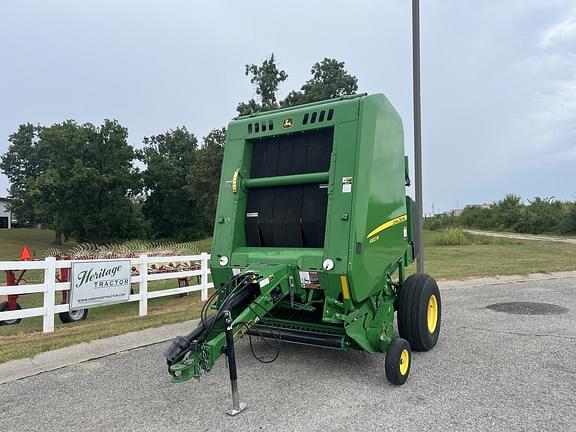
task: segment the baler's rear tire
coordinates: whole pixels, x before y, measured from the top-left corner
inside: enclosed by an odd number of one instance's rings
[[[391,342],[386,352],[385,365],[385,371],[387,379],[394,385],[401,385],[405,383],[408,377],[410,371],[412,359],[410,345],[405,339],[397,338]]]
[[[418,273],[407,278],[400,291],[399,298],[397,319],[399,335],[407,340],[415,351],[430,351],[436,344],[439,336],[441,321],[441,299],[439,289],[435,280],[430,276],[424,273]]]

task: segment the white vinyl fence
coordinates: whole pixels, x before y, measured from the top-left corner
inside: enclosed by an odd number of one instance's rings
[[[210,254],[204,253],[199,255],[181,256],[150,257],[143,255],[136,258],[131,258],[131,264],[140,269],[139,275],[131,277],[131,284],[140,286],[138,292],[130,295],[128,302],[139,301],[139,316],[147,316],[149,299],[200,291],[202,301],[206,301],[208,297],[208,289],[214,286],[209,280],[210,271],[208,264]],[[49,257],[42,261],[0,261],[0,271],[11,270],[43,270],[43,283],[38,284],[29,284],[17,286],[0,286],[0,295],[43,293],[43,306],[19,310],[0,312],[0,321],[18,319],[39,316],[43,316],[43,332],[54,332],[54,315],[60,313],[69,311],[69,304],[55,304],[57,291],[70,290],[70,282],[57,282],[56,277],[57,269],[66,268],[71,268],[71,260],[57,260],[53,257]],[[157,272],[151,273],[145,270],[152,264],[164,263],[191,262],[200,263],[200,269],[196,270]],[[200,277],[200,284],[152,291],[148,291],[148,283],[152,281],[174,280],[174,284],[178,287],[177,278]]]

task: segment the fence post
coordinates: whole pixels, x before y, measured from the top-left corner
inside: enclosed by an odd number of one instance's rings
[[[47,257],[45,260],[46,267],[44,270],[44,283],[45,289],[43,297],[44,301],[43,331],[44,333],[53,332],[54,328],[55,301],[56,281],[56,257]]]
[[[139,316],[146,316],[148,308],[147,309],[148,293],[148,258],[146,254],[142,254],[140,257],[140,272],[141,280],[139,286],[139,292],[140,296],[139,305]]]
[[[202,270],[201,279],[201,301],[208,301],[208,286],[209,282],[208,277],[208,254],[205,252],[201,252],[201,272]]]

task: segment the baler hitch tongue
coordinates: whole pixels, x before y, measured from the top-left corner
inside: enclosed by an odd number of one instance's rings
[[[180,382],[199,377],[202,371],[209,371],[221,354],[227,354],[229,363],[233,392],[235,387],[236,373],[233,339],[241,337],[253,325],[258,322],[289,293],[288,276],[293,276],[288,265],[273,265],[252,270],[248,268],[244,273],[235,276],[213,293],[204,306],[199,326],[186,336],[177,337],[165,353],[169,370],[174,382]],[[218,311],[210,316],[206,316],[210,304],[217,299]],[[236,404],[234,409],[239,409],[240,405]],[[232,321],[232,313],[236,315]]]

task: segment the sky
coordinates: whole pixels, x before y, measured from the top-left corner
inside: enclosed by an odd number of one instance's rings
[[[413,156],[411,14],[409,0],[310,1],[145,1],[141,0],[3,1],[0,5],[0,154],[8,150],[8,137],[23,123],[48,125],[68,119],[100,125],[105,118],[116,119],[129,130],[129,143],[141,148],[142,138],[181,126],[203,138],[211,129],[223,126],[236,114],[235,105],[256,95],[244,71],[244,64],[260,63],[272,52],[289,77],[281,86],[280,96],[300,87],[310,76],[310,66],[328,56],[345,62],[348,71],[358,77],[360,92],[384,93],[398,110],[404,122],[406,155]],[[512,192],[527,200],[537,196],[576,200],[576,2],[561,0],[485,0],[479,3],[459,0],[425,0],[421,2],[423,196],[425,212],[438,212],[477,203],[490,203]],[[8,179],[0,173],[0,196],[7,196]]]

